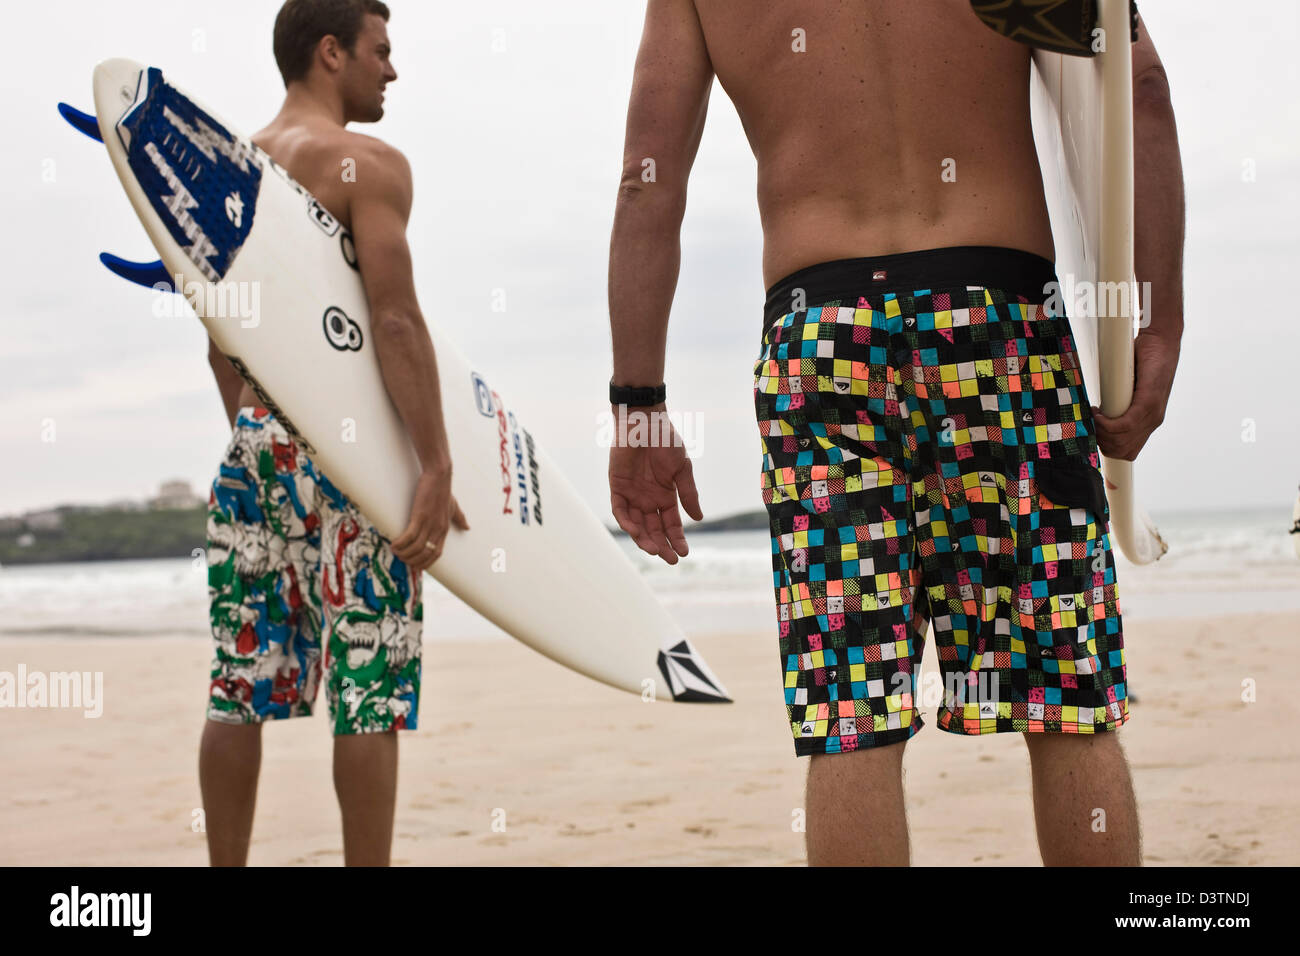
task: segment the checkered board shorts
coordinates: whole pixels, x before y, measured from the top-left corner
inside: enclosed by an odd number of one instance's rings
[[[770,289],[761,353],[754,367],[754,399],[763,452],[762,494],[769,516],[776,609],[788,715],[798,755],[843,752],[907,740],[921,728],[918,675],[928,624],[932,623],[942,678],[937,724],[953,733],[1038,732],[1095,733],[1126,722],[1125,657],[1105,494],[1093,424],[1068,320],[1049,294],[1056,279],[1051,262],[1027,253],[992,247],[964,247],[868,259],[839,260],[801,270]]]

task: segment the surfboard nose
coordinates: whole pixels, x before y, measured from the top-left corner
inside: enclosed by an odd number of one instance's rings
[[[727,703],[732,702],[725,689],[698,653],[684,638],[675,645],[659,653],[659,668],[668,684],[673,700],[678,702]]]

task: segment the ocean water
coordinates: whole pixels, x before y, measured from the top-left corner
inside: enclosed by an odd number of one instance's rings
[[[1289,535],[1290,507],[1276,511],[1173,513],[1159,516],[1158,524],[1171,549],[1156,565],[1137,567],[1118,557],[1121,604],[1125,618],[1194,617],[1263,611],[1295,613],[1300,637],[1300,564]],[[38,565],[0,568],[0,636],[189,636],[198,639],[208,637],[206,572],[202,563],[186,558],[156,560]],[[674,568],[641,552],[624,537],[618,542],[687,634],[719,631],[750,634],[767,641],[775,627],[769,539],[764,531],[687,533],[691,553]],[[427,638],[492,639],[506,635],[471,610],[430,577],[425,577],[426,633]]]

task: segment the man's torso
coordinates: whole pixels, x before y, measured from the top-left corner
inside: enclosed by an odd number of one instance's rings
[[[694,0],[714,71],[737,110],[758,163],[758,197],[765,242],[763,267],[766,286],[798,269],[829,260],[961,245],[1007,246],[1054,259],[1050,228],[1029,116],[1029,48],[994,34],[975,17],[967,0],[847,0],[834,4],[806,0],[769,4],[720,0]],[[807,52],[794,52],[802,37]]]

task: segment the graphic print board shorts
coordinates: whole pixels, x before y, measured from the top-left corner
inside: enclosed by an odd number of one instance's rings
[[[211,490],[207,525],[210,613],[215,645],[207,716],[214,721],[239,724],[310,715],[324,668],[334,734],[352,734],[416,728],[421,670],[422,608],[419,579],[391,551],[388,542],[318,470],[265,408],[241,408],[230,443]]]
[[[956,733],[1107,731],[1128,719],[1124,650],[1106,501],[1092,419],[1068,320],[1044,289],[1056,280],[1052,263],[1029,253],[990,247],[964,247],[865,259],[839,260],[800,270],[769,289],[761,354],[755,365],[754,398],[764,456],[761,486],[769,517],[774,585],[787,709],[798,755],[843,752],[907,740],[922,727],[917,697],[923,685],[935,687],[939,728]],[[942,681],[918,678],[928,624],[932,622]]]

